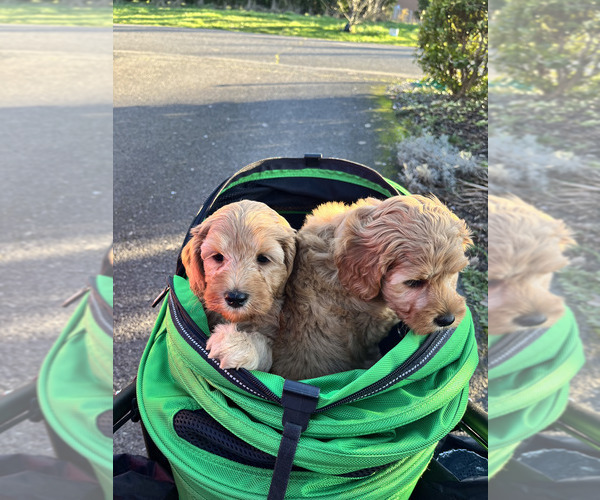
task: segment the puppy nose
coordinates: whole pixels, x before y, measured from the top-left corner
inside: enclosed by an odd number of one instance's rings
[[[538,312],[527,314],[518,317],[513,320],[517,325],[525,327],[533,327],[542,324],[547,320],[547,316]]]
[[[229,306],[236,308],[242,307],[248,298],[248,294],[235,290],[234,291],[230,291],[225,294],[225,299]]]
[[[443,327],[451,325],[455,320],[455,316],[451,314],[445,314],[439,316],[434,319],[435,324],[441,327]]]

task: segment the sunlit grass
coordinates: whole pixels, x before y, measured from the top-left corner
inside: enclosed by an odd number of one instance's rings
[[[308,16],[291,13],[278,14],[238,10],[220,10],[196,7],[164,8],[151,6],[144,3],[129,3],[114,5],[114,23],[192,28],[217,29],[231,31],[314,38],[351,42],[381,43],[394,45],[415,46],[417,38],[417,25],[387,22],[377,23],[367,23],[356,26],[353,33],[342,32],[347,21],[325,16]],[[389,34],[390,28],[399,28],[399,35],[395,38]]]
[[[74,6],[70,5],[28,2],[2,2],[0,4],[0,24],[19,24],[42,25],[110,27],[112,23],[112,10],[110,6],[99,7],[87,6]]]

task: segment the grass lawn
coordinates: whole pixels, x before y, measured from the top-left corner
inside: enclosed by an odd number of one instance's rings
[[[114,24],[130,24],[192,28],[219,29],[230,31],[304,37],[351,42],[363,42],[410,46],[416,46],[418,25],[388,22],[360,24],[354,28],[354,33],[346,33],[342,31],[346,23],[345,19],[339,19],[323,16],[308,16],[291,13],[280,14],[228,9],[220,10],[198,7],[164,8],[151,6],[141,3],[119,3],[114,5]],[[399,35],[395,38],[389,34],[390,28],[399,28]]]
[[[23,24],[69,26],[83,26],[110,27],[112,24],[112,14],[110,6],[102,7],[80,6],[74,6],[61,4],[37,3],[22,3],[2,2],[0,5],[0,24]]]

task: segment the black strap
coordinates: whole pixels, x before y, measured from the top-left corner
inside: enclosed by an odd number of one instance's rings
[[[294,459],[301,434],[307,427],[312,414],[316,410],[320,388],[298,382],[285,380],[282,398],[282,404],[284,408],[283,419],[283,433],[275,464],[273,476],[267,500],[284,500]]]
[[[268,500],[282,500],[284,499],[293,465],[294,458],[302,430],[301,426],[287,422],[284,427],[283,434],[278,453],[268,496]]]

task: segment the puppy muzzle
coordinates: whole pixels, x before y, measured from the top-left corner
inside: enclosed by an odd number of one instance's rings
[[[245,293],[235,290],[233,291],[228,291],[225,295],[225,300],[228,305],[233,308],[240,308],[244,306],[248,299],[249,295]]]
[[[533,327],[538,326],[546,322],[548,318],[545,314],[537,312],[536,313],[532,313],[519,316],[513,320],[515,324],[524,327]]]
[[[434,322],[437,326],[442,327],[446,327],[450,325],[455,322],[456,317],[452,314],[446,314],[438,316],[434,320]]]

